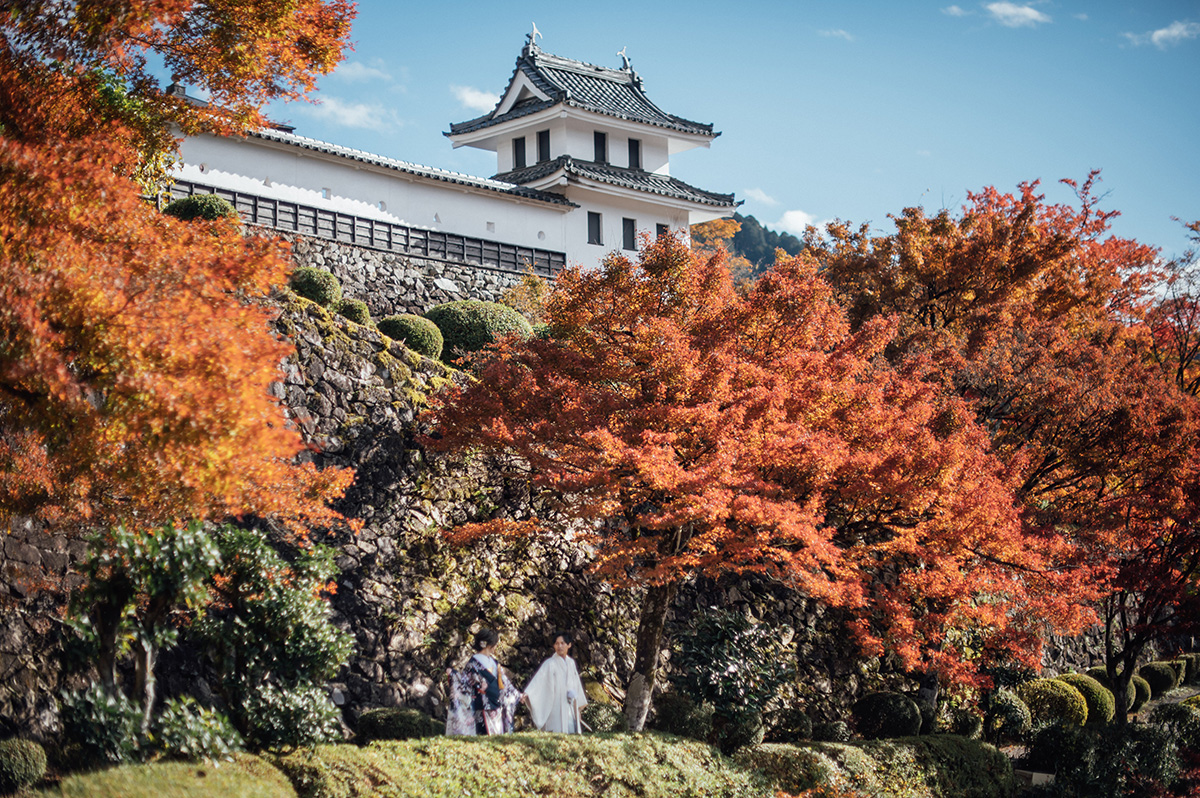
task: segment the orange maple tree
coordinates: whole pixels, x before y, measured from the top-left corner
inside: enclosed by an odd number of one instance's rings
[[[720,253],[703,258],[668,236],[645,244],[636,263],[614,253],[595,271],[569,270],[560,275],[546,306],[551,339],[503,343],[482,361],[476,381],[440,396],[431,446],[510,453],[513,472],[559,503],[540,519],[497,519],[460,528],[450,535],[459,542],[488,534],[531,534],[540,529],[570,529],[595,548],[598,573],[619,584],[646,588],[626,712],[633,729],[644,723],[668,608],[681,581],[695,574],[764,572],[832,605],[853,610],[853,632],[867,653],[895,652],[909,667],[933,669],[971,680],[980,639],[1031,654],[1046,618],[1075,629],[1083,618],[1052,568],[1058,541],[1024,536],[1007,482],[967,404],[917,374],[892,368],[878,356],[894,335],[894,324],[880,318],[853,332],[811,258],[784,259],[742,294],[735,290]]]
[[[1071,556],[1061,564],[1082,570],[1103,591],[1095,606],[1104,625],[1110,679],[1127,684],[1144,649],[1154,638],[1183,631],[1200,619],[1193,604],[1200,571],[1197,478],[1200,473],[1200,408],[1191,392],[1191,301],[1180,294],[1158,301],[1152,287],[1162,276],[1155,249],[1107,234],[1114,212],[1099,210],[1093,194],[1097,173],[1076,187],[1079,204],[1048,204],[1031,183],[1008,195],[991,188],[972,196],[959,217],[912,208],[895,217],[896,233],[880,237],[836,223],[806,242],[859,325],[899,314],[901,332],[887,352],[896,367],[915,362],[929,363],[946,390],[969,402],[977,421],[990,432],[991,448],[1010,474],[1026,535],[1062,540]]]
[[[251,514],[276,518],[296,532],[339,518],[326,502],[344,490],[353,474],[296,462],[304,444],[268,390],[290,348],[270,331],[271,311],[260,301],[270,287],[283,281],[289,268],[284,249],[271,241],[244,237],[230,223],[180,223],[143,202],[134,175],[149,178],[173,146],[168,121],[189,127],[220,118],[225,126],[255,124],[262,100],[304,91],[340,57],[353,7],[343,2],[130,2],[8,3],[0,27],[0,340],[0,514],[6,520],[17,514],[96,525],[116,523],[145,527],[177,519]],[[212,90],[219,104],[197,108],[165,93],[146,70],[147,53],[161,54],[172,68]]]

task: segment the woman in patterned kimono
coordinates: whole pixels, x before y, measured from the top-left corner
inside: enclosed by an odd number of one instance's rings
[[[476,735],[508,733],[512,731],[516,706],[521,694],[510,684],[495,656],[499,636],[491,629],[484,629],[475,636],[476,653],[461,672],[453,671],[448,672],[450,687],[450,704],[447,720],[447,735]]]

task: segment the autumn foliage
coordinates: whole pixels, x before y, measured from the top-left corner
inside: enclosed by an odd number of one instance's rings
[[[271,313],[260,299],[287,275],[286,252],[267,240],[244,238],[230,221],[186,224],[160,214],[142,198],[134,176],[149,180],[173,144],[167,122],[193,127],[221,116],[225,125],[254,123],[262,100],[303,91],[338,59],[348,28],[347,4],[309,1],[296,3],[103,2],[62,5],[10,3],[0,24],[0,340],[0,513],[98,525],[120,522],[143,528],[175,519],[251,514],[275,518],[297,531],[338,518],[325,503],[344,489],[352,475],[335,469],[320,472],[293,459],[305,448],[268,390],[290,348],[270,331]],[[221,107],[195,108],[165,94],[144,68],[148,53],[159,53],[179,72],[212,90]]]
[[[1075,629],[1085,616],[1073,607],[1055,569],[1071,548],[1058,539],[1028,533],[1020,524],[1009,475],[989,450],[987,432],[975,422],[969,402],[945,392],[919,372],[893,368],[880,356],[897,331],[892,318],[874,318],[852,333],[844,312],[809,257],[782,260],[742,295],[735,291],[720,254],[702,258],[666,236],[645,246],[637,263],[615,254],[597,271],[568,270],[559,277],[546,306],[551,339],[501,344],[481,366],[477,381],[441,397],[436,445],[515,454],[514,469],[540,491],[562,498],[557,510],[597,552],[598,571],[616,583],[668,587],[694,574],[764,572],[832,605],[853,610],[853,629],[866,652],[894,651],[911,668],[933,668],[970,679],[982,639],[1031,654],[1044,621]],[[489,533],[526,534],[555,518],[518,522],[500,519],[455,530],[458,541]]]

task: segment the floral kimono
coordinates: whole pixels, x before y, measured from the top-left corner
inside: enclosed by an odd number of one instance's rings
[[[507,733],[512,731],[520,692],[510,684],[498,662],[493,658],[476,653],[462,671],[448,670],[449,688],[449,702],[446,726],[446,735],[478,735]]]

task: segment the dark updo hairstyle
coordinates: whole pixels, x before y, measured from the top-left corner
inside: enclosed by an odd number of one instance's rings
[[[557,641],[557,639],[561,637],[565,643],[569,645],[573,644],[573,636],[571,632],[567,631],[555,631],[551,639],[552,643]]]
[[[494,630],[484,628],[475,635],[474,642],[475,651],[481,651],[489,647],[498,643],[498,635]]]

